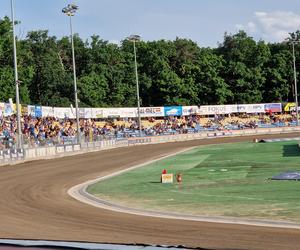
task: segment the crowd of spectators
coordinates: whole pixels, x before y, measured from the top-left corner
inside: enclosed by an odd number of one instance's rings
[[[142,135],[146,136],[176,134],[190,133],[194,133],[206,131],[219,131],[241,129],[255,129],[261,127],[284,126],[291,126],[295,125],[295,116],[288,114],[267,114],[255,115],[241,114],[239,115],[216,115],[213,117],[201,117],[196,115],[183,117],[167,117],[159,119],[151,118],[142,120]],[[51,117],[38,118],[30,116],[22,116],[21,121],[21,126],[23,143],[29,147],[46,145],[74,143],[76,139],[76,121],[69,119],[58,119]],[[115,138],[134,137],[139,135],[139,127],[137,121],[133,119],[125,119],[102,120],[80,119],[80,129],[82,141],[92,141],[110,138]],[[17,120],[15,115],[0,118],[0,149],[13,147],[17,141]]]

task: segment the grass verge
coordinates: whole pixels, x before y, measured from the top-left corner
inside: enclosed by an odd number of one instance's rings
[[[195,215],[240,217],[242,218],[282,220],[296,222],[300,222],[300,181],[273,181],[269,180],[272,176],[288,170],[300,170],[300,152],[296,141],[288,142],[260,143],[240,143],[204,146],[161,160],[143,167],[95,184],[88,188],[88,192],[109,201],[131,207],[163,211],[177,212]],[[175,173],[179,172],[183,174],[183,184],[160,184],[160,174],[163,169],[167,169],[168,173]]]

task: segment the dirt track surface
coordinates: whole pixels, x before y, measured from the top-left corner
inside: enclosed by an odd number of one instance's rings
[[[75,185],[158,157],[188,147],[207,144],[243,141],[250,141],[254,137],[245,137],[243,138],[224,138],[183,142],[128,147],[50,160],[29,162],[15,166],[0,167],[0,238],[21,239],[34,239],[76,241],[107,243],[138,243],[172,245],[184,245],[188,247],[195,247],[215,249],[300,249],[300,230],[213,223],[154,218],[118,213],[93,207],[82,203],[68,196],[67,190]],[[300,134],[288,134],[272,136],[260,136],[255,138],[286,137],[296,137]]]

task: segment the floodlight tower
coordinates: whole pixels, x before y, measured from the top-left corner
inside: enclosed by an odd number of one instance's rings
[[[134,51],[135,67],[136,85],[137,102],[138,108],[138,116],[139,134],[140,138],[142,135],[142,129],[140,109],[140,103],[139,86],[139,82],[137,66],[136,46],[136,42],[139,42],[141,39],[142,38],[138,35],[132,35],[127,38],[129,41],[133,42]]]
[[[14,6],[14,2],[15,1],[11,0],[11,16],[12,20],[13,38],[13,44],[14,64],[14,74],[15,80],[16,96],[16,100],[17,120],[17,146],[18,148],[22,148],[23,145],[22,140],[21,121],[21,117],[20,119],[21,114],[20,105],[19,90],[19,86],[20,82],[18,78],[18,73],[17,54],[16,40],[15,31],[15,25]]]
[[[295,48],[295,44],[296,44],[300,43],[300,41],[298,40],[292,40],[290,41],[292,45],[293,61],[294,78],[295,97],[296,113],[296,124],[298,127],[299,123],[299,116],[298,101],[298,97],[297,80],[296,65]]]
[[[72,22],[72,18],[75,14],[78,9],[78,6],[74,4],[70,4],[65,7],[62,10],[63,13],[70,17],[70,27],[71,39],[72,55],[73,69],[74,87],[75,103],[76,115],[77,135],[77,143],[80,143],[80,128],[79,119],[78,100],[77,82],[76,71],[75,55],[74,46],[73,31]]]

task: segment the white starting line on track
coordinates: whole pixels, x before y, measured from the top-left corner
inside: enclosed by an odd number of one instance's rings
[[[283,221],[261,220],[251,219],[243,219],[231,217],[215,216],[197,216],[174,213],[152,211],[148,210],[137,209],[124,206],[113,203],[94,196],[87,192],[87,188],[91,185],[96,183],[113,177],[121,174],[144,166],[163,159],[191,150],[196,147],[192,147],[187,149],[176,152],[144,163],[104,176],[98,178],[93,180],[88,181],[73,187],[68,190],[68,194],[75,199],[81,202],[100,208],[117,212],[143,216],[155,217],[169,219],[185,220],[194,221],[204,222],[219,223],[234,224],[254,226],[271,227],[281,228],[300,229],[300,224],[296,223],[289,222]],[[278,141],[300,140],[300,138],[286,138],[282,139],[273,139],[274,142]]]

